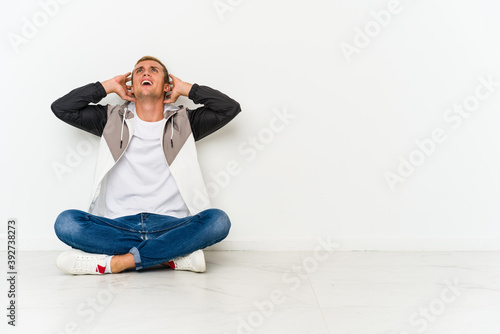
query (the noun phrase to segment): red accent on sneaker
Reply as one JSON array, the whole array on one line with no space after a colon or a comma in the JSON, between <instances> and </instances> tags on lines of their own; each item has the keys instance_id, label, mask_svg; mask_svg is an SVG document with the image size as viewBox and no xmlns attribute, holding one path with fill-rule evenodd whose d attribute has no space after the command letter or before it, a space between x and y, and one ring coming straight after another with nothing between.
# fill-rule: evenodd
<instances>
[{"instance_id":1,"label":"red accent on sneaker","mask_svg":"<svg viewBox=\"0 0 500 334\"><path fill-rule=\"evenodd\" d=\"M175 269L175 265L174 261L169 261L169 266L170 264L171 269Z\"/></svg>"},{"instance_id":2,"label":"red accent on sneaker","mask_svg":"<svg viewBox=\"0 0 500 334\"><path fill-rule=\"evenodd\" d=\"M102 267L104 266L97 265L96 272L99 272L100 274L104 274L106 267Z\"/></svg>"}]
</instances>

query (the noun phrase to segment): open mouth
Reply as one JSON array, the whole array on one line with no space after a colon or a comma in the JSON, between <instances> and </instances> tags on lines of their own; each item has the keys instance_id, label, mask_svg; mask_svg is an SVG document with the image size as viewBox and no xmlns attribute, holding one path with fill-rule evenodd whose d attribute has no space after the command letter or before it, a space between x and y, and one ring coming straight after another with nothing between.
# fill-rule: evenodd
<instances>
[{"instance_id":1,"label":"open mouth","mask_svg":"<svg viewBox=\"0 0 500 334\"><path fill-rule=\"evenodd\" d=\"M146 79L142 81L141 84L143 86L151 86L153 84L152 81L151 81L147 79Z\"/></svg>"}]
</instances>

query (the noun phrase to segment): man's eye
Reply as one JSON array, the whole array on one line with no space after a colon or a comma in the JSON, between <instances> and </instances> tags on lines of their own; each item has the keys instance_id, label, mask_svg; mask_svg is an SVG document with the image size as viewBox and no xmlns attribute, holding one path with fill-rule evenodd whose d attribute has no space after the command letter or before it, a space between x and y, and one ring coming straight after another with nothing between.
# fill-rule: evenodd
<instances>
[{"instance_id":1,"label":"man's eye","mask_svg":"<svg viewBox=\"0 0 500 334\"><path fill-rule=\"evenodd\" d=\"M153 69L154 72L158 72L158 70L157 69Z\"/></svg>"},{"instance_id":2,"label":"man's eye","mask_svg":"<svg viewBox=\"0 0 500 334\"><path fill-rule=\"evenodd\" d=\"M142 71L142 69L138 69L136 72L138 73Z\"/></svg>"}]
</instances>

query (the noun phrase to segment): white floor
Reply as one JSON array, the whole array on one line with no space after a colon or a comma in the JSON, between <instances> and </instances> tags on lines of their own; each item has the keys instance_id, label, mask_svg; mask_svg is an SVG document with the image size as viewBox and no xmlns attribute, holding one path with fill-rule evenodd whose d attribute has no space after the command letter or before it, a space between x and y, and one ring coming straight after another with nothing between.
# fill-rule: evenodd
<instances>
[{"instance_id":1,"label":"white floor","mask_svg":"<svg viewBox=\"0 0 500 334\"><path fill-rule=\"evenodd\" d=\"M186 333L221 334L250 333L411 334L416 333L463 334L500 334L500 252L341 252L327 253L287 252L206 252L207 272L203 274L174 271L166 268L112 275L94 276L70 276L59 272L54 264L58 252L23 252L17 257L20 267L18 276L17 327L13 331L7 324L7 318L2 314L1 333L168 333ZM6 305L7 284L3 279L0 292Z\"/></svg>"}]
</instances>

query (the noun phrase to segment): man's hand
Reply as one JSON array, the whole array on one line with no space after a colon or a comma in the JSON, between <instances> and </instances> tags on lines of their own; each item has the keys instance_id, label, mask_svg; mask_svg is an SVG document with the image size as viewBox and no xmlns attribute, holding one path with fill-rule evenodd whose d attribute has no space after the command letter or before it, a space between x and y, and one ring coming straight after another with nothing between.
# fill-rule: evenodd
<instances>
[{"instance_id":1,"label":"man's hand","mask_svg":"<svg viewBox=\"0 0 500 334\"><path fill-rule=\"evenodd\" d=\"M111 79L101 82L107 94L115 92L118 95L124 100L135 102L135 99L132 94L130 90L131 86L125 84L131 80L131 71L123 75L119 75Z\"/></svg>"},{"instance_id":2,"label":"man's hand","mask_svg":"<svg viewBox=\"0 0 500 334\"><path fill-rule=\"evenodd\" d=\"M193 85L185 82L171 74L169 76L171 77L172 81L172 85L173 85L171 93L163 103L173 103L177 100L179 96L188 96L190 91Z\"/></svg>"}]
</instances>

